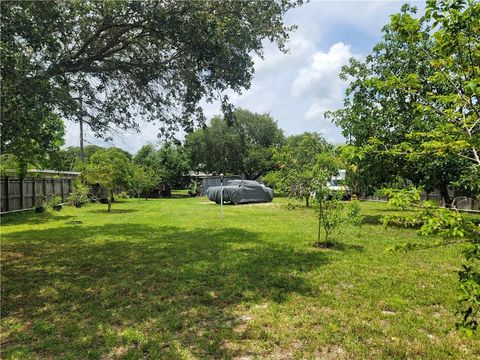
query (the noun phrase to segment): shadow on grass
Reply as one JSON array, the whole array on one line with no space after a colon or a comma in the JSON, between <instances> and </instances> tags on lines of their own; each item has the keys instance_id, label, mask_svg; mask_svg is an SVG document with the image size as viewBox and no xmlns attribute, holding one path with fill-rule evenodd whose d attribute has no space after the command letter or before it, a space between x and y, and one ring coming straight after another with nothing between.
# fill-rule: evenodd
<instances>
[{"instance_id":1,"label":"shadow on grass","mask_svg":"<svg viewBox=\"0 0 480 360\"><path fill-rule=\"evenodd\" d=\"M178 199L191 198L193 197L187 194L172 194L169 196L161 197L158 199L166 199L164 200L173 199Z\"/></svg>"},{"instance_id":2,"label":"shadow on grass","mask_svg":"<svg viewBox=\"0 0 480 360\"><path fill-rule=\"evenodd\" d=\"M309 285L307 272L327 263L327 255L307 249L300 251L284 245L278 246L262 242L256 233L234 228L185 230L174 227L153 227L135 224L110 224L101 226L67 226L51 229L22 231L4 235L2 283L3 318L14 323L18 331L4 337L3 349L6 355L28 348L35 355L43 357L111 357L120 351L125 357L142 358L184 358L186 353L198 358L231 358L241 355L227 344L241 339L242 335L236 328L239 323L239 310L250 304L268 301L282 302L295 293L307 296L319 296Z\"/></svg>"},{"instance_id":3,"label":"shadow on grass","mask_svg":"<svg viewBox=\"0 0 480 360\"><path fill-rule=\"evenodd\" d=\"M1 215L1 226L6 227L16 225L33 225L42 224L55 221L66 221L75 217L71 215L63 215L61 210L60 212L48 211L41 213L37 213L33 210L29 210L23 212Z\"/></svg>"},{"instance_id":4,"label":"shadow on grass","mask_svg":"<svg viewBox=\"0 0 480 360\"><path fill-rule=\"evenodd\" d=\"M382 219L383 215L364 215L362 219L362 225L381 225L382 223Z\"/></svg>"},{"instance_id":5,"label":"shadow on grass","mask_svg":"<svg viewBox=\"0 0 480 360\"><path fill-rule=\"evenodd\" d=\"M88 210L85 212L100 214L122 214L136 212L140 210L136 209L116 209L113 204L110 212L107 211L107 205L105 205L105 208L100 209L96 209Z\"/></svg>"},{"instance_id":6,"label":"shadow on grass","mask_svg":"<svg viewBox=\"0 0 480 360\"><path fill-rule=\"evenodd\" d=\"M328 249L340 251L351 251L362 252L364 251L364 247L360 245L353 244L349 244L333 240L334 241L322 242L318 242L314 244L314 247L321 249Z\"/></svg>"}]
</instances>

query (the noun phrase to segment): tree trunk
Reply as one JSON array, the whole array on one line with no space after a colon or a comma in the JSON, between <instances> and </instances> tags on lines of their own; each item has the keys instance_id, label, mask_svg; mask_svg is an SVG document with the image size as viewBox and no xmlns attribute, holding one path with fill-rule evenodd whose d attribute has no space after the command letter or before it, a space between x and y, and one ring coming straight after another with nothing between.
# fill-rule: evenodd
<instances>
[{"instance_id":1,"label":"tree trunk","mask_svg":"<svg viewBox=\"0 0 480 360\"><path fill-rule=\"evenodd\" d=\"M306 207L309 208L310 207L309 200L309 195L306 195L305 197L306 203Z\"/></svg>"},{"instance_id":2,"label":"tree trunk","mask_svg":"<svg viewBox=\"0 0 480 360\"><path fill-rule=\"evenodd\" d=\"M171 197L171 189L169 185L165 185L164 192L164 196L167 197Z\"/></svg>"},{"instance_id":3,"label":"tree trunk","mask_svg":"<svg viewBox=\"0 0 480 360\"><path fill-rule=\"evenodd\" d=\"M440 189L439 190L442 197L444 199L445 205L446 208L450 208L452 200L449 195L448 190L447 184L443 183L440 187Z\"/></svg>"},{"instance_id":4,"label":"tree trunk","mask_svg":"<svg viewBox=\"0 0 480 360\"><path fill-rule=\"evenodd\" d=\"M106 211L111 212L111 208L112 200L113 195L111 191L110 191L107 197L108 205L108 210Z\"/></svg>"},{"instance_id":5,"label":"tree trunk","mask_svg":"<svg viewBox=\"0 0 480 360\"><path fill-rule=\"evenodd\" d=\"M322 200L320 200L319 203L318 223L318 227L317 242L319 244L321 240L321 229L323 217L323 211Z\"/></svg>"}]
</instances>

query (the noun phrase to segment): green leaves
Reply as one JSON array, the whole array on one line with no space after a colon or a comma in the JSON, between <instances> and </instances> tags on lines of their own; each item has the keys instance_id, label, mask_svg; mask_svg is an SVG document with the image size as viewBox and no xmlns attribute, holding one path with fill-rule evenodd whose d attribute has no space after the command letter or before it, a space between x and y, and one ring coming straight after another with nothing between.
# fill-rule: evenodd
<instances>
[{"instance_id":1,"label":"green leaves","mask_svg":"<svg viewBox=\"0 0 480 360\"><path fill-rule=\"evenodd\" d=\"M2 114L3 134L2 152L9 151L25 158L38 154L38 148L50 148L54 140L47 137L63 137L62 129L56 128L45 134L37 129L37 122L47 123L54 113L76 121L80 115L96 136L107 139L112 128L139 130L139 120L159 122L159 130L163 135L172 136L180 129L190 132L206 121L198 101L219 99L227 111L229 99L221 94L228 89L238 92L249 87L254 72L252 56L262 54L264 38L275 42L283 52L289 31L293 28L283 25L283 16L290 8L300 5L302 1L267 0L211 2L189 1L143 2L130 1L8 2L2 3L1 21L2 43L1 61L2 67ZM13 144L18 134L25 134Z\"/></svg>"},{"instance_id":2,"label":"green leaves","mask_svg":"<svg viewBox=\"0 0 480 360\"><path fill-rule=\"evenodd\" d=\"M335 155L333 148L322 136L316 133L305 133L287 138L285 146L275 150L274 159L278 167L277 174L277 185L281 191L301 200L304 199L309 207L310 193L321 189L332 176L337 175L340 167L340 161Z\"/></svg>"},{"instance_id":3,"label":"green leaves","mask_svg":"<svg viewBox=\"0 0 480 360\"><path fill-rule=\"evenodd\" d=\"M186 152L184 148L172 142L165 142L158 149L150 144L144 145L137 153L134 158L134 163L144 169L145 174L139 169L137 174L144 185L144 189L140 190L136 189L136 192L140 191L144 191L158 184L166 185L170 189L181 185L184 176L190 171L190 166ZM154 183L153 185L148 181L148 177L152 179Z\"/></svg>"},{"instance_id":4,"label":"green leaves","mask_svg":"<svg viewBox=\"0 0 480 360\"><path fill-rule=\"evenodd\" d=\"M361 223L360 207L358 201L347 202L341 201L342 194L338 192L333 192L328 190L325 185L318 184L318 188L315 194L315 198L318 205L318 230L317 245L321 245L322 243L321 237L323 232L323 244L328 245L330 237L334 232L339 230L341 225L345 223L350 222L359 227Z\"/></svg>"},{"instance_id":5,"label":"green leaves","mask_svg":"<svg viewBox=\"0 0 480 360\"><path fill-rule=\"evenodd\" d=\"M237 108L232 114L231 124L228 118L213 118L210 125L204 129L200 129L186 136L186 148L192 164L195 169L202 171L221 173L243 174L249 179L255 179L276 168L272 158L275 150L283 144L285 139L282 131L275 120L267 114L260 114Z\"/></svg>"},{"instance_id":6,"label":"green leaves","mask_svg":"<svg viewBox=\"0 0 480 360\"><path fill-rule=\"evenodd\" d=\"M98 184L107 190L112 191L116 188L122 188L126 189L129 187L132 180L133 172L133 167L131 161L123 151L117 148L100 149L92 155L86 168L82 175L91 185Z\"/></svg>"},{"instance_id":7,"label":"green leaves","mask_svg":"<svg viewBox=\"0 0 480 360\"><path fill-rule=\"evenodd\" d=\"M390 188L384 188L379 191L380 194L387 197L389 205L395 207L400 208L404 211L409 208L416 206L420 200L420 195L423 190L424 189L411 186L404 188L400 189Z\"/></svg>"}]
</instances>

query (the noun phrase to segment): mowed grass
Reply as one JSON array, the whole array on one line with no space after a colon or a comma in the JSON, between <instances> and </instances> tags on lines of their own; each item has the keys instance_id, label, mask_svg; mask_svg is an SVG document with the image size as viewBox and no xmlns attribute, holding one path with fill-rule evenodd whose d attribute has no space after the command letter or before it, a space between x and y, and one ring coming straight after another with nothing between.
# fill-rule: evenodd
<instances>
[{"instance_id":1,"label":"mowed grass","mask_svg":"<svg viewBox=\"0 0 480 360\"><path fill-rule=\"evenodd\" d=\"M462 261L461 246L398 253L386 252L387 247L412 241L432 241L409 229L384 229L379 223L379 216L393 212L382 203L361 203L365 220L361 229L345 226L343 232L334 236L336 249L319 249L312 246L316 238L315 213L310 209L288 210L286 199L275 199L273 203L224 207L224 220L220 219L220 207L203 198L177 198L142 201L128 200L113 204L113 213L105 213L106 205L90 205L79 209L68 207L57 213L18 214L2 218L2 359L115 359L206 359L217 358L265 359L472 359L480 357L480 337L465 339L454 331L457 290L457 272Z\"/></svg>"}]
</instances>

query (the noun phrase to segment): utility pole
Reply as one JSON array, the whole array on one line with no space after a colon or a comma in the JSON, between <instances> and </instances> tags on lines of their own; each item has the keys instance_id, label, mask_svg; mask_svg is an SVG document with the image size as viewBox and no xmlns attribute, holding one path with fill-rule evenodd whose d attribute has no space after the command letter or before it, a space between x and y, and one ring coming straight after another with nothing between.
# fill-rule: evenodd
<instances>
[{"instance_id":1,"label":"utility pole","mask_svg":"<svg viewBox=\"0 0 480 360\"><path fill-rule=\"evenodd\" d=\"M80 155L82 162L83 166L85 164L84 149L84 143L83 120L83 116L82 111L83 113L82 100L82 96L80 93L80 113L79 117L80 133Z\"/></svg>"},{"instance_id":2,"label":"utility pole","mask_svg":"<svg viewBox=\"0 0 480 360\"><path fill-rule=\"evenodd\" d=\"M223 186L224 174L222 173L220 174L221 188L221 217L222 221L224 217L223 214Z\"/></svg>"}]
</instances>

